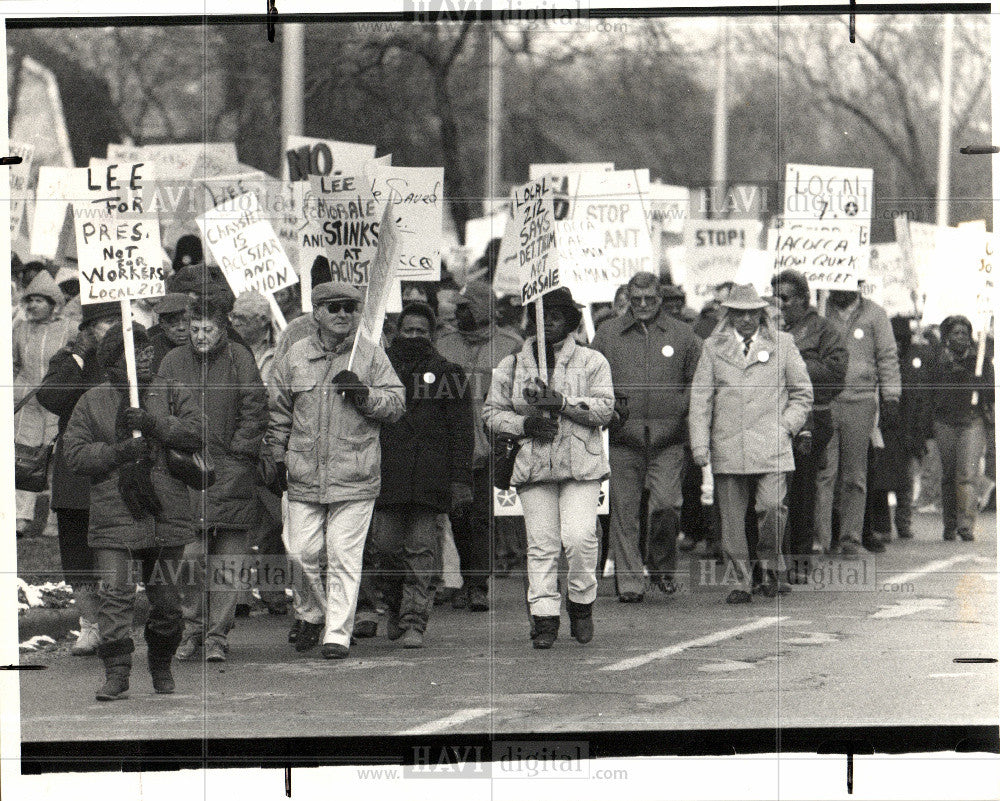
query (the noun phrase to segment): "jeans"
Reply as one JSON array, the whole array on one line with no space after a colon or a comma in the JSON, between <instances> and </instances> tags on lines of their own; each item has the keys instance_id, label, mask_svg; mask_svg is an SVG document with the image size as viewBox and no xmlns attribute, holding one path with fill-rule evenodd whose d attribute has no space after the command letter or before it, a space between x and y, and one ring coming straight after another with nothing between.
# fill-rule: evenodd
<instances>
[{"instance_id":1,"label":"jeans","mask_svg":"<svg viewBox=\"0 0 1000 801\"><path fill-rule=\"evenodd\" d=\"M976 482L980 463L986 448L986 430L982 419L977 417L969 426L957 427L934 421L934 437L941 455L942 473L941 488L944 532L952 532L962 529L974 532L978 513Z\"/></svg>"},{"instance_id":2,"label":"jeans","mask_svg":"<svg viewBox=\"0 0 1000 801\"><path fill-rule=\"evenodd\" d=\"M437 524L437 512L430 508L417 505L387 507L376 511L373 532L374 547L379 566L377 577L386 606L388 620L397 624L404 629L414 628L421 632L425 631L434 596L433 586L440 557L440 539Z\"/></svg>"},{"instance_id":3,"label":"jeans","mask_svg":"<svg viewBox=\"0 0 1000 801\"><path fill-rule=\"evenodd\" d=\"M299 569L293 572L294 611L297 619L314 624L325 622L323 644L334 643L349 647L358 596L364 546L375 502L371 499L323 504L288 500L288 519L284 534L287 556ZM325 590L321 577L320 558L324 548L327 556L327 579Z\"/></svg>"},{"instance_id":4,"label":"jeans","mask_svg":"<svg viewBox=\"0 0 1000 801\"><path fill-rule=\"evenodd\" d=\"M145 586L150 608L146 629L165 639L170 639L179 635L183 626L178 585L179 572L184 546L170 546L129 551L124 548L94 548L95 570L100 576L98 623L101 644L130 639L137 582L141 581Z\"/></svg>"},{"instance_id":5,"label":"jeans","mask_svg":"<svg viewBox=\"0 0 1000 801\"><path fill-rule=\"evenodd\" d=\"M598 591L596 573L598 554L597 511L601 481L568 481L522 485L517 490L522 504L527 535L528 602L531 615L542 617L558 616L560 612L560 594L558 584L558 565L561 550L565 550L568 567L568 598L575 603L592 604Z\"/></svg>"},{"instance_id":6,"label":"jeans","mask_svg":"<svg viewBox=\"0 0 1000 801\"><path fill-rule=\"evenodd\" d=\"M459 555L461 573L464 587L469 590L476 588L487 591L490 572L490 551L492 546L491 525L493 497L489 466L473 470L473 503L461 511L449 515L455 545Z\"/></svg>"},{"instance_id":7,"label":"jeans","mask_svg":"<svg viewBox=\"0 0 1000 801\"><path fill-rule=\"evenodd\" d=\"M219 528L204 532L184 549L184 558L192 567L192 580L181 588L182 605L186 637L194 637L206 643L213 641L224 645L234 622L236 605L240 594L235 582L248 561L248 531Z\"/></svg>"}]
</instances>

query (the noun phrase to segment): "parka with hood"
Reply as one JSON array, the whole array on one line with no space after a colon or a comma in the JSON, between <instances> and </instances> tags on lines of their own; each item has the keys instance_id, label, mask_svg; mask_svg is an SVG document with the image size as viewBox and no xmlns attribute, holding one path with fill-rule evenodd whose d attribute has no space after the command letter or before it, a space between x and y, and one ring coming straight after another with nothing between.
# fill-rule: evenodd
<instances>
[{"instance_id":1,"label":"parka with hood","mask_svg":"<svg viewBox=\"0 0 1000 801\"><path fill-rule=\"evenodd\" d=\"M777 331L768 314L763 319L747 356L729 318L705 341L692 384L689 418L690 446L696 460L702 454L710 454L712 471L716 474L761 474L794 471L792 439L804 425L813 402L813 392L807 369L791 334Z\"/></svg>"}]
</instances>

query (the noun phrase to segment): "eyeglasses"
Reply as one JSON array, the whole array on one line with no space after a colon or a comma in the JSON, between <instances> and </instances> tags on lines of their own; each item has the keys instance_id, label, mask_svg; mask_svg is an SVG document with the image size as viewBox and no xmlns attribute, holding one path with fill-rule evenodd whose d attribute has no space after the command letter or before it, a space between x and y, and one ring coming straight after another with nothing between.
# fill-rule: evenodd
<instances>
[{"instance_id":1,"label":"eyeglasses","mask_svg":"<svg viewBox=\"0 0 1000 801\"><path fill-rule=\"evenodd\" d=\"M655 305L660 299L658 295L638 295L629 297L630 303L637 306L648 305Z\"/></svg>"},{"instance_id":2,"label":"eyeglasses","mask_svg":"<svg viewBox=\"0 0 1000 801\"><path fill-rule=\"evenodd\" d=\"M336 314L342 311L351 314L355 312L357 308L357 302L353 300L333 300L323 304L329 314Z\"/></svg>"}]
</instances>

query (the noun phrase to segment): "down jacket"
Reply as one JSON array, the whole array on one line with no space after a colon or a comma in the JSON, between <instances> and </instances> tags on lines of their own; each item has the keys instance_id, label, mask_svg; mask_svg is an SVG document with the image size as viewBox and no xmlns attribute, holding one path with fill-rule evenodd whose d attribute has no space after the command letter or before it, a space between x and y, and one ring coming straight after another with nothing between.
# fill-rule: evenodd
<instances>
[{"instance_id":1,"label":"down jacket","mask_svg":"<svg viewBox=\"0 0 1000 801\"><path fill-rule=\"evenodd\" d=\"M558 418L559 428L555 441L550 444L526 437L516 458L511 483L515 487L526 484L572 480L582 481L602 480L609 475L609 464L600 429L611 421L614 409L614 395L610 367L606 358L595 350L578 344L569 336L559 348L548 385L566 397L566 407ZM524 420L532 409L523 396L523 389L528 381L539 376L533 337L525 342L520 352L504 358L493 374L491 387L483 408L483 421L488 431L524 436Z\"/></svg>"},{"instance_id":2,"label":"down jacket","mask_svg":"<svg viewBox=\"0 0 1000 801\"><path fill-rule=\"evenodd\" d=\"M813 402L813 392L806 367L791 334L777 331L769 319L760 326L747 357L730 321L726 320L705 343L694 378L689 416L690 446L696 459L701 455L710 454L712 471L716 474L760 474L793 471L794 467L792 439L804 425Z\"/></svg>"},{"instance_id":3,"label":"down jacket","mask_svg":"<svg viewBox=\"0 0 1000 801\"><path fill-rule=\"evenodd\" d=\"M184 387L168 385L163 379L155 378L141 393L141 406L157 418L156 433L148 438L154 461L151 473L152 482L163 508L159 516L135 520L121 498L118 485L118 470L114 463L113 446L116 442L115 420L123 398L123 391L106 382L88 390L76 404L64 434L64 454L73 473L90 478L90 509L88 543L91 548L120 548L137 549L188 544L195 538L187 487L168 473L161 445L165 444L192 453L202 447L203 422L194 397Z\"/></svg>"},{"instance_id":4,"label":"down jacket","mask_svg":"<svg viewBox=\"0 0 1000 801\"><path fill-rule=\"evenodd\" d=\"M173 348L160 363L158 374L166 380L186 387L194 396L205 421L205 441L207 454L215 468L216 480L205 492L191 489L190 498L195 522L202 529L221 528L231 530L247 530L255 525L259 517L254 485L257 473L257 462L262 441L267 428L267 394L250 351L244 346L230 342L224 333L214 349L203 357L189 344Z\"/></svg>"},{"instance_id":5,"label":"down jacket","mask_svg":"<svg viewBox=\"0 0 1000 801\"><path fill-rule=\"evenodd\" d=\"M353 370L370 389L369 397L360 411L334 389L332 378L348 366L352 343L350 336L335 350L326 350L316 332L294 344L274 366L270 379L270 420L267 441L275 460L286 464L289 500L321 504L373 499L379 495L381 451L379 440L380 423L397 421L404 413L404 390L383 348L361 340Z\"/></svg>"}]
</instances>

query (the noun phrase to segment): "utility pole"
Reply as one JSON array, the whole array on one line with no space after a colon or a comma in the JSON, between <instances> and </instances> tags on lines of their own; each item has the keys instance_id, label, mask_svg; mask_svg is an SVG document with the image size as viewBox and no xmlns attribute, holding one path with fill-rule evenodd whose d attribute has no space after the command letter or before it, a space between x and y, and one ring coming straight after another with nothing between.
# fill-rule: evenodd
<instances>
[{"instance_id":1,"label":"utility pole","mask_svg":"<svg viewBox=\"0 0 1000 801\"><path fill-rule=\"evenodd\" d=\"M502 48L498 34L491 21L489 29L490 63L489 78L488 127L487 156L487 169L483 215L490 215L494 213L500 185L501 143L503 80L501 64Z\"/></svg>"},{"instance_id":2,"label":"utility pole","mask_svg":"<svg viewBox=\"0 0 1000 801\"><path fill-rule=\"evenodd\" d=\"M280 26L279 33L282 43L282 114L281 121L283 149L290 135L302 135L304 131L304 31L303 23L287 23Z\"/></svg>"},{"instance_id":3,"label":"utility pole","mask_svg":"<svg viewBox=\"0 0 1000 801\"><path fill-rule=\"evenodd\" d=\"M941 78L942 83L940 105L936 221L938 226L947 226L949 218L951 142L951 113L954 18L952 14L946 14L944 18Z\"/></svg>"},{"instance_id":4,"label":"utility pole","mask_svg":"<svg viewBox=\"0 0 1000 801\"><path fill-rule=\"evenodd\" d=\"M725 201L727 175L728 125L727 102L727 80L729 53L728 41L729 37L729 25L728 18L723 18L720 22L720 28L718 44L718 61L716 77L713 130L712 178L709 194L709 206L712 218L720 218L726 215L722 207Z\"/></svg>"}]
</instances>

